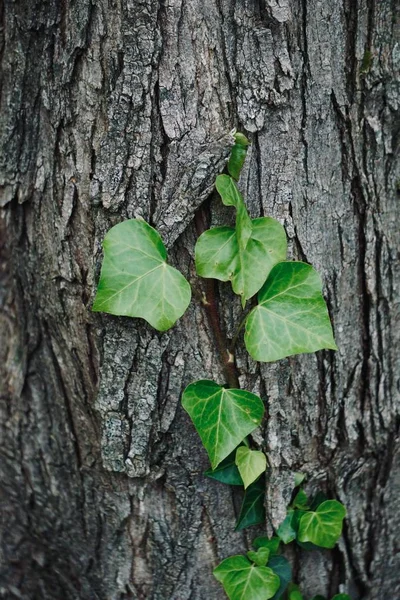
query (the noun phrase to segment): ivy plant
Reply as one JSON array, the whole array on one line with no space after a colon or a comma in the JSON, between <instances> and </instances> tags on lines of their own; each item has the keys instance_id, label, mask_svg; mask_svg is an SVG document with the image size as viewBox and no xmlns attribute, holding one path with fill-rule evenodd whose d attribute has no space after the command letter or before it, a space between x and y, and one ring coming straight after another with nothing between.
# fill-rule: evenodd
<instances>
[{"instance_id":1,"label":"ivy plant","mask_svg":"<svg viewBox=\"0 0 400 600\"><path fill-rule=\"evenodd\" d=\"M236 525L236 531L265 521L264 499L266 482L267 458L261 450L253 447L249 436L262 423L264 408L262 399L252 392L240 389L235 364L234 348L242 326L245 327L244 342L248 352L255 361L272 362L296 354L336 348L328 312L322 293L322 282L314 268L306 263L287 260L287 242L284 228L278 221L267 216L252 218L237 184L246 156L249 142L243 134L235 133L226 173L217 176L215 186L223 204L235 210L235 226L224 225L200 231L194 251L196 272L199 276L212 281L231 282L233 292L239 296L243 310L250 299L254 305L244 316L231 343L223 338L214 292L204 298L203 304L210 317L220 355L225 381L200 380L189 383L182 395L182 403L200 437L211 463L205 475L219 482L243 488L242 504ZM158 232L142 219L131 219L111 227L103 242L104 257L93 310L118 315L142 318L159 332L168 331L185 312L191 299L191 288L184 276L167 262L166 249ZM224 559L214 570L214 574L231 600L277 600L285 594L289 600L303 600L300 590L291 582L292 572L287 559L280 554L281 546L294 541L303 548L332 548L340 536L346 511L341 502L318 495L310 501L301 487L289 508L285 519L272 538L258 537L253 542L254 550ZM294 483L297 488L305 475L298 473ZM338 594L334 600L348 600L346 594Z\"/></svg>"}]
</instances>

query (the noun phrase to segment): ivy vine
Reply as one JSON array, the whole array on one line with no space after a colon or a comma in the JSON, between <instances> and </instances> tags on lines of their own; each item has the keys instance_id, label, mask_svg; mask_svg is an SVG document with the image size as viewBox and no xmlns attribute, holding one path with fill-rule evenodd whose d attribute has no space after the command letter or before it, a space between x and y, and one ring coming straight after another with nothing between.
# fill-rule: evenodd
<instances>
[{"instance_id":1,"label":"ivy vine","mask_svg":"<svg viewBox=\"0 0 400 600\"><path fill-rule=\"evenodd\" d=\"M246 156L249 142L243 134L235 133L226 173L216 177L216 189L224 205L233 207L237 213L235 227L223 226L207 229L200 218L199 235L195 248L195 263L197 274L209 281L230 282L234 293L240 297L243 310L251 298L257 295L257 304L245 315L229 349L222 335L212 282L202 303L209 314L226 379L223 385L209 380L191 382L182 393L182 406L189 415L210 459L211 467L204 475L225 484L244 487L244 494L236 531L265 521L264 499L266 482L267 456L259 450L251 448L248 436L261 424L264 414L264 403L256 394L240 389L234 363L234 346L241 329L245 327L244 342L248 352L255 361L272 362L296 354L336 348L329 315L322 293L321 279L313 267L303 262L287 260L287 243L285 231L279 222L269 217L251 219L237 184ZM111 228L103 241L104 257L93 310L118 315L142 318L161 333L171 328L187 309L191 299L191 286L180 272L168 264L166 249L158 232L142 219L130 219ZM313 498L309 498L301 485L303 477L300 473L293 483L296 493L283 521L272 538L258 537L253 542L254 551L224 559L214 570L214 576L222 585L230 600L277 600L285 595L288 600L305 600L297 585L292 582L292 570L288 561L281 553L282 546L293 542L306 550L317 548L333 548L340 537L346 512L342 504L319 493ZM331 600L351 600L346 594L338 594ZM314 596L313 600L326 600L321 596Z\"/></svg>"}]
</instances>

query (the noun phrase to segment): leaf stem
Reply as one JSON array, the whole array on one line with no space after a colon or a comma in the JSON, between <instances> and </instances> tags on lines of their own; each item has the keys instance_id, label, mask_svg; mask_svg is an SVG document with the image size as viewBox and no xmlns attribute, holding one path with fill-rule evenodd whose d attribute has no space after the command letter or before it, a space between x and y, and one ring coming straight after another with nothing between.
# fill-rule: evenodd
<instances>
[{"instance_id":1,"label":"leaf stem","mask_svg":"<svg viewBox=\"0 0 400 600\"><path fill-rule=\"evenodd\" d=\"M235 358L233 353L228 345L226 336L222 328L221 324L217 298L216 279L205 279L205 301L202 303L206 311L211 328L214 334L216 344L220 358L226 381L229 387L237 389L240 388L239 380L235 362ZM199 236L208 228L207 223L207 219L204 208L202 207L196 212L195 219L196 231Z\"/></svg>"}]
</instances>

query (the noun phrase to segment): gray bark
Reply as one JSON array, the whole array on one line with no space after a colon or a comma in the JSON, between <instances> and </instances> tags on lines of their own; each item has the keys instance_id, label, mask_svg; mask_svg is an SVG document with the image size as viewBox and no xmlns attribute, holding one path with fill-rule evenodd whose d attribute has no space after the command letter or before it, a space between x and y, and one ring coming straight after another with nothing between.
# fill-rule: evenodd
<instances>
[{"instance_id":1,"label":"gray bark","mask_svg":"<svg viewBox=\"0 0 400 600\"><path fill-rule=\"evenodd\" d=\"M400 60L395 0L96 0L3 1L2 18L0 277L1 542L0 597L7 599L196 600L223 599L223 592L210 571L223 557L246 550L252 538L283 519L295 470L308 473L310 491L320 488L346 505L349 517L337 551L293 553L296 578L308 595L344 591L364 600L400 597L399 330L399 182L395 176L400 92L395 82ZM269 415L255 438L267 452L272 466L266 495L267 526L234 534L239 495L203 476L208 461L193 427L180 405L180 392L189 382L204 377L223 383L223 375L211 331L198 298L204 286L193 271L194 213L205 202L213 224L232 217L210 194L229 151L227 134L235 126L250 136L252 143L241 184L253 216L271 215L285 224L292 256L311 262L322 275L339 351L305 355L262 366L250 360L240 341L236 359L242 387L262 394ZM195 295L187 314L167 334L158 334L141 321L95 314L90 311L101 261L101 242L110 225L140 215L160 229L174 263L191 281ZM230 337L241 310L228 285L220 285L221 319Z\"/></svg>"}]
</instances>

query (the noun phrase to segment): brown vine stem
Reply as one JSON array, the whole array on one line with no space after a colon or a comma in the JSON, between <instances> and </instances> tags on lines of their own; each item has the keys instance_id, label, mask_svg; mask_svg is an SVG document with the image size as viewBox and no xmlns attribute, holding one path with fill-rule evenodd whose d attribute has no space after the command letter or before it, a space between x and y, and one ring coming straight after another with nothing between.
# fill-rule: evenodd
<instances>
[{"instance_id":1,"label":"brown vine stem","mask_svg":"<svg viewBox=\"0 0 400 600\"><path fill-rule=\"evenodd\" d=\"M216 283L216 279L204 279L205 285L205 296L202 302L207 314L209 322L215 338L216 344L225 376L226 382L230 388L240 388L240 386L233 352L229 349L226 336L222 328L218 306ZM195 214L195 221L196 231L199 236L208 229L206 213L202 206Z\"/></svg>"}]
</instances>

